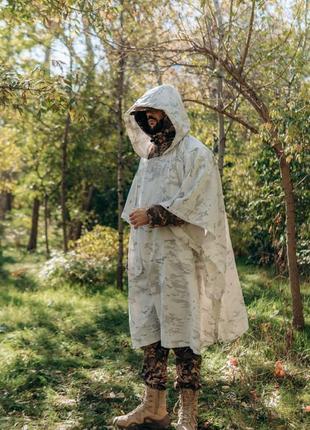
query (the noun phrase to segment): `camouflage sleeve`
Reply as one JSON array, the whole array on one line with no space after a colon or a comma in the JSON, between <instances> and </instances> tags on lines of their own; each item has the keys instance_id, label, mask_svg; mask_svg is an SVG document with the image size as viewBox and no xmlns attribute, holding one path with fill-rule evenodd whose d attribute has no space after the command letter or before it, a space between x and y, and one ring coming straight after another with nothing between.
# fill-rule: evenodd
<instances>
[{"instance_id":1,"label":"camouflage sleeve","mask_svg":"<svg viewBox=\"0 0 310 430\"><path fill-rule=\"evenodd\" d=\"M171 225L178 226L184 224L186 221L178 217L170 212L165 208L163 206L157 205L153 205L146 210L149 220L149 225L153 227L157 227Z\"/></svg>"}]
</instances>

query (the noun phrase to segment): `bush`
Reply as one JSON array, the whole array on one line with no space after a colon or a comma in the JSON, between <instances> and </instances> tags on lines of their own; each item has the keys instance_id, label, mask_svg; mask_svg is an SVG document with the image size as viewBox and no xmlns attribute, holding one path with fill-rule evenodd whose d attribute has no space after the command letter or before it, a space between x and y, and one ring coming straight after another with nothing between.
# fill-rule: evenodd
<instances>
[{"instance_id":1,"label":"bush","mask_svg":"<svg viewBox=\"0 0 310 430\"><path fill-rule=\"evenodd\" d=\"M86 233L78 240L69 244L72 249L68 252L57 251L52 254L52 258L45 263L40 272L41 279L49 279L52 283L56 284L60 278L70 282L95 285L96 286L102 285L112 278L114 278L117 265L118 245L118 231L112 228L98 225L91 231ZM124 231L124 253L127 257L128 243L128 230Z\"/></svg>"},{"instance_id":2,"label":"bush","mask_svg":"<svg viewBox=\"0 0 310 430\"><path fill-rule=\"evenodd\" d=\"M305 276L309 276L310 274L310 255L309 244L309 240L303 240L298 244L297 253L298 261L301 273Z\"/></svg>"}]
</instances>

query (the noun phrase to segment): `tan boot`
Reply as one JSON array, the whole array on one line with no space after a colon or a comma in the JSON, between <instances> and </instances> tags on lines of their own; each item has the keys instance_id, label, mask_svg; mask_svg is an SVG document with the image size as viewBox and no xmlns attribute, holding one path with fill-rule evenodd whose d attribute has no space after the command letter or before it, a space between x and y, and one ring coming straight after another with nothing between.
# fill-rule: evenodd
<instances>
[{"instance_id":1,"label":"tan boot","mask_svg":"<svg viewBox=\"0 0 310 430\"><path fill-rule=\"evenodd\" d=\"M120 429L137 428L142 425L148 425L148 428L161 429L167 428L170 423L170 419L168 415L166 404L166 390L157 390L145 385L144 397L142 403L139 405L132 411L125 415L115 417L113 421L113 425Z\"/></svg>"},{"instance_id":2,"label":"tan boot","mask_svg":"<svg viewBox=\"0 0 310 430\"><path fill-rule=\"evenodd\" d=\"M185 389L180 389L179 399L176 405L179 404L178 417L178 421L176 425L176 430L197 430L198 401L199 390Z\"/></svg>"}]
</instances>

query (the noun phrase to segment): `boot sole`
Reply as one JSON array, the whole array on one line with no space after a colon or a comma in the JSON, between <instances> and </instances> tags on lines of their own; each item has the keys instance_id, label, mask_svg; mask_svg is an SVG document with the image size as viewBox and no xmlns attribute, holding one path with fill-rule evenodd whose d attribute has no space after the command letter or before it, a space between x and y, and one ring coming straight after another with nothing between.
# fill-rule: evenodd
<instances>
[{"instance_id":1,"label":"boot sole","mask_svg":"<svg viewBox=\"0 0 310 430\"><path fill-rule=\"evenodd\" d=\"M135 430L148 430L164 429L168 428L171 423L171 421L168 415L167 416L163 418L164 419L158 421L158 420L155 421L151 419L147 419L144 423L138 424L132 424L129 426L123 427L119 426L116 422L114 425L117 429L126 430L124 429Z\"/></svg>"}]
</instances>

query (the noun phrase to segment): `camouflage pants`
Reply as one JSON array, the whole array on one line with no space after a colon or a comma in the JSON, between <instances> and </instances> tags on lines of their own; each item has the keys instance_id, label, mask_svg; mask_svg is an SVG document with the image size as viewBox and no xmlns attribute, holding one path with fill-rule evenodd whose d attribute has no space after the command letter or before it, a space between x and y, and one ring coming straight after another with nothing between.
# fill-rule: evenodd
<instances>
[{"instance_id":1,"label":"camouflage pants","mask_svg":"<svg viewBox=\"0 0 310 430\"><path fill-rule=\"evenodd\" d=\"M141 375L147 385L160 390L166 389L167 377L167 364L169 352L169 349L162 347L160 341L159 341L143 347L144 355L143 365ZM186 388L190 388L194 390L198 390L201 388L200 375L202 356L194 353L190 347L178 347L176 348L172 348L175 355L176 373L174 384L174 389Z\"/></svg>"}]
</instances>

